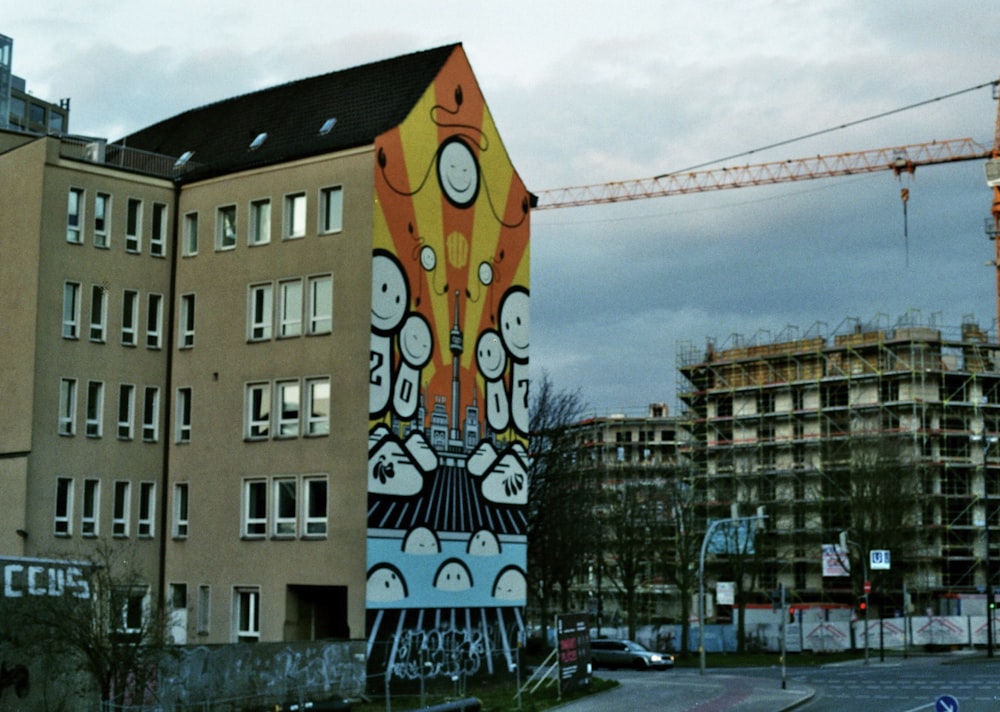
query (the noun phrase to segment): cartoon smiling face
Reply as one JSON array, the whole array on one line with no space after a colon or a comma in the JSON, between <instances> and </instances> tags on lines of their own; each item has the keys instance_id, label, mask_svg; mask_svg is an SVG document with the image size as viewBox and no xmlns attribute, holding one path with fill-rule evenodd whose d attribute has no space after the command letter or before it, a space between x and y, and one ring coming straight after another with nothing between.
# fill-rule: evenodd
<instances>
[{"instance_id":1,"label":"cartoon smiling face","mask_svg":"<svg viewBox=\"0 0 1000 712\"><path fill-rule=\"evenodd\" d=\"M476 353L477 363L480 371L486 380L496 380L502 376L506 361L506 357L499 334L495 330L487 329L482 332L477 340Z\"/></svg>"},{"instance_id":2,"label":"cartoon smiling face","mask_svg":"<svg viewBox=\"0 0 1000 712\"><path fill-rule=\"evenodd\" d=\"M396 258L388 252L377 250L372 258L372 293L371 322L372 330L378 333L389 333L396 329L402 321L409 304L409 288L403 269Z\"/></svg>"},{"instance_id":3,"label":"cartoon smiling face","mask_svg":"<svg viewBox=\"0 0 1000 712\"><path fill-rule=\"evenodd\" d=\"M529 298L528 291L521 287L514 287L504 295L499 310L500 332L503 343L511 357L516 361L523 362L528 361L529 341Z\"/></svg>"},{"instance_id":4,"label":"cartoon smiling face","mask_svg":"<svg viewBox=\"0 0 1000 712\"><path fill-rule=\"evenodd\" d=\"M400 332L399 341L400 354L404 361L414 368L422 368L431 358L433 342L430 326L424 317L420 314L412 313L407 318Z\"/></svg>"},{"instance_id":5,"label":"cartoon smiling face","mask_svg":"<svg viewBox=\"0 0 1000 712\"><path fill-rule=\"evenodd\" d=\"M442 144L438 157L438 177L441 190L449 202L456 207L466 208L476 201L479 185L479 173L477 160L469 146L457 136L453 136Z\"/></svg>"}]
</instances>

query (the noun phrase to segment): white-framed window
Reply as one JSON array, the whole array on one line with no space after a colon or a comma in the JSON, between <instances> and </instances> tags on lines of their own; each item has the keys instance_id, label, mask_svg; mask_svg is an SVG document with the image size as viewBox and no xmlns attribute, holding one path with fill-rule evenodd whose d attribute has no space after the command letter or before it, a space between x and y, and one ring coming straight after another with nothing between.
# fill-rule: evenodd
<instances>
[{"instance_id":1,"label":"white-framed window","mask_svg":"<svg viewBox=\"0 0 1000 712\"><path fill-rule=\"evenodd\" d=\"M117 620L116 632L132 635L139 634L143 631L149 610L149 592L148 587L140 586L117 586L113 589L110 604L112 608L112 612L118 615L111 620Z\"/></svg>"},{"instance_id":2,"label":"white-framed window","mask_svg":"<svg viewBox=\"0 0 1000 712\"><path fill-rule=\"evenodd\" d=\"M274 313L273 308L273 285L269 283L250 285L248 299L248 338L252 341L268 340L272 338Z\"/></svg>"},{"instance_id":3,"label":"white-framed window","mask_svg":"<svg viewBox=\"0 0 1000 712\"><path fill-rule=\"evenodd\" d=\"M278 477L273 480L275 511L273 536L278 537L294 537L297 529L297 481L295 477Z\"/></svg>"},{"instance_id":4,"label":"white-framed window","mask_svg":"<svg viewBox=\"0 0 1000 712\"><path fill-rule=\"evenodd\" d=\"M160 203L153 203L152 210L152 220L150 242L150 254L153 256L162 257L165 253L166 237L168 229L168 214L167 205Z\"/></svg>"},{"instance_id":5,"label":"white-framed window","mask_svg":"<svg viewBox=\"0 0 1000 712\"><path fill-rule=\"evenodd\" d=\"M101 481L98 479L84 479L84 486L81 519L81 535L87 537L96 537L99 533L100 487Z\"/></svg>"},{"instance_id":6,"label":"white-framed window","mask_svg":"<svg viewBox=\"0 0 1000 712\"><path fill-rule=\"evenodd\" d=\"M260 590L256 587L234 587L233 594L233 605L234 617L233 624L234 642L257 642L260 638Z\"/></svg>"},{"instance_id":7,"label":"white-framed window","mask_svg":"<svg viewBox=\"0 0 1000 712\"><path fill-rule=\"evenodd\" d=\"M320 232L325 234L339 232L343 229L343 191L342 186L334 186L321 189Z\"/></svg>"},{"instance_id":8,"label":"white-framed window","mask_svg":"<svg viewBox=\"0 0 1000 712\"><path fill-rule=\"evenodd\" d=\"M300 238L305 235L306 227L306 209L307 205L306 194L302 192L290 194L285 196L284 203L284 236L286 239L293 238Z\"/></svg>"},{"instance_id":9,"label":"white-framed window","mask_svg":"<svg viewBox=\"0 0 1000 712\"><path fill-rule=\"evenodd\" d=\"M183 250L184 256L191 256L196 255L198 251L199 229L199 217L197 212L191 212L184 215Z\"/></svg>"},{"instance_id":10,"label":"white-framed window","mask_svg":"<svg viewBox=\"0 0 1000 712\"><path fill-rule=\"evenodd\" d=\"M319 537L326 536L328 524L327 505L327 494L328 488L326 476L308 476L303 479L304 501L303 509L305 517L303 524L303 537Z\"/></svg>"},{"instance_id":11,"label":"white-framed window","mask_svg":"<svg viewBox=\"0 0 1000 712\"><path fill-rule=\"evenodd\" d=\"M307 334L326 334L332 332L333 280L332 275L321 275L308 278L308 315Z\"/></svg>"},{"instance_id":12,"label":"white-framed window","mask_svg":"<svg viewBox=\"0 0 1000 712\"><path fill-rule=\"evenodd\" d=\"M192 421L192 389L188 387L177 388L176 409L175 442L184 443L191 441Z\"/></svg>"},{"instance_id":13,"label":"white-framed window","mask_svg":"<svg viewBox=\"0 0 1000 712\"><path fill-rule=\"evenodd\" d=\"M187 538L189 530L189 484L185 482L174 484L172 538L180 539Z\"/></svg>"},{"instance_id":14,"label":"white-framed window","mask_svg":"<svg viewBox=\"0 0 1000 712\"><path fill-rule=\"evenodd\" d=\"M248 237L248 242L250 246L260 245L269 243L271 239L271 201L267 198L251 201L250 206L250 219Z\"/></svg>"},{"instance_id":15,"label":"white-framed window","mask_svg":"<svg viewBox=\"0 0 1000 712\"><path fill-rule=\"evenodd\" d=\"M301 389L299 380L276 381L276 390L278 415L276 437L295 437L299 436Z\"/></svg>"},{"instance_id":16,"label":"white-framed window","mask_svg":"<svg viewBox=\"0 0 1000 712\"><path fill-rule=\"evenodd\" d=\"M71 436L75 435L76 429L76 415L77 381L73 378L63 378L60 380L59 395L59 403L58 434L66 436Z\"/></svg>"},{"instance_id":17,"label":"white-framed window","mask_svg":"<svg viewBox=\"0 0 1000 712\"><path fill-rule=\"evenodd\" d=\"M228 205L217 208L216 231L216 250L230 250L235 248L237 243L237 207L234 205Z\"/></svg>"},{"instance_id":18,"label":"white-framed window","mask_svg":"<svg viewBox=\"0 0 1000 712\"><path fill-rule=\"evenodd\" d=\"M208 635L210 631L211 613L211 587L206 584L200 584L198 588L198 593L196 619L196 631L198 635Z\"/></svg>"},{"instance_id":19,"label":"white-framed window","mask_svg":"<svg viewBox=\"0 0 1000 712\"><path fill-rule=\"evenodd\" d=\"M243 537L248 538L257 538L264 537L267 532L267 481L263 479L244 480L243 495Z\"/></svg>"},{"instance_id":20,"label":"white-framed window","mask_svg":"<svg viewBox=\"0 0 1000 712\"><path fill-rule=\"evenodd\" d=\"M301 279L279 281L279 301L278 308L279 314L278 337L284 337L300 336L302 332L303 296Z\"/></svg>"},{"instance_id":21,"label":"white-framed window","mask_svg":"<svg viewBox=\"0 0 1000 712\"><path fill-rule=\"evenodd\" d=\"M312 436L328 435L330 430L330 379L326 377L305 379L305 393L306 397L305 408L306 417L305 424L305 435Z\"/></svg>"},{"instance_id":22,"label":"white-framed window","mask_svg":"<svg viewBox=\"0 0 1000 712\"><path fill-rule=\"evenodd\" d=\"M102 285L93 285L91 292L91 312L89 330L89 337L92 342L104 343L106 339L106 327L107 315L108 291L106 287Z\"/></svg>"},{"instance_id":23,"label":"white-framed window","mask_svg":"<svg viewBox=\"0 0 1000 712\"><path fill-rule=\"evenodd\" d=\"M160 349L162 345L163 301L163 295L152 293L148 295L147 304L146 335L146 346L150 349Z\"/></svg>"},{"instance_id":24,"label":"white-framed window","mask_svg":"<svg viewBox=\"0 0 1000 712\"><path fill-rule=\"evenodd\" d=\"M99 381L88 381L87 391L85 433L88 438L101 438L103 431L104 389L104 383Z\"/></svg>"},{"instance_id":25,"label":"white-framed window","mask_svg":"<svg viewBox=\"0 0 1000 712\"><path fill-rule=\"evenodd\" d=\"M117 419L117 438L123 440L133 440L134 433L135 385L123 383L119 385Z\"/></svg>"},{"instance_id":26,"label":"white-framed window","mask_svg":"<svg viewBox=\"0 0 1000 712\"><path fill-rule=\"evenodd\" d=\"M142 226L142 200L135 198L128 198L126 206L126 224L125 247L126 252L133 253L137 253L141 252Z\"/></svg>"},{"instance_id":27,"label":"white-framed window","mask_svg":"<svg viewBox=\"0 0 1000 712\"><path fill-rule=\"evenodd\" d=\"M56 487L54 513L54 535L61 537L66 537L72 534L73 493L74 487L74 482L72 478L60 477L56 481Z\"/></svg>"},{"instance_id":28,"label":"white-framed window","mask_svg":"<svg viewBox=\"0 0 1000 712\"><path fill-rule=\"evenodd\" d=\"M195 337L195 294L183 294L180 298L180 316L178 326L178 347L182 349L193 348Z\"/></svg>"},{"instance_id":29,"label":"white-framed window","mask_svg":"<svg viewBox=\"0 0 1000 712\"><path fill-rule=\"evenodd\" d=\"M145 442L158 442L159 415L159 402L160 392L158 387L154 386L146 386L144 390L143 416L142 429L142 440Z\"/></svg>"},{"instance_id":30,"label":"white-framed window","mask_svg":"<svg viewBox=\"0 0 1000 712\"><path fill-rule=\"evenodd\" d=\"M251 439L265 439L270 437L271 407L271 384L266 382L248 384L246 390L246 438Z\"/></svg>"},{"instance_id":31,"label":"white-framed window","mask_svg":"<svg viewBox=\"0 0 1000 712\"><path fill-rule=\"evenodd\" d=\"M70 243L79 244L83 244L83 236L82 229L84 217L84 190L79 188L70 188L68 192L66 241Z\"/></svg>"},{"instance_id":32,"label":"white-framed window","mask_svg":"<svg viewBox=\"0 0 1000 712\"><path fill-rule=\"evenodd\" d=\"M122 345L129 346L135 346L137 343L137 339L139 316L139 291L127 289L123 291L122 312L122 324L121 337Z\"/></svg>"},{"instance_id":33,"label":"white-framed window","mask_svg":"<svg viewBox=\"0 0 1000 712\"><path fill-rule=\"evenodd\" d=\"M111 209L111 194L98 192L95 197L93 229L94 231L94 243L95 247L104 248L108 248L110 244L109 239L110 231Z\"/></svg>"},{"instance_id":34,"label":"white-framed window","mask_svg":"<svg viewBox=\"0 0 1000 712\"><path fill-rule=\"evenodd\" d=\"M79 337L80 330L81 292L81 284L71 281L64 282L63 297L62 338L75 339Z\"/></svg>"},{"instance_id":35,"label":"white-framed window","mask_svg":"<svg viewBox=\"0 0 1000 712\"><path fill-rule=\"evenodd\" d=\"M152 538L155 534L155 509L156 490L154 482L145 481L139 483L139 509L137 523L137 535L141 538Z\"/></svg>"},{"instance_id":36,"label":"white-framed window","mask_svg":"<svg viewBox=\"0 0 1000 712\"><path fill-rule=\"evenodd\" d=\"M118 538L124 538L129 536L129 524L131 505L131 483L128 481L119 480L114 482L112 509L112 536Z\"/></svg>"}]
</instances>

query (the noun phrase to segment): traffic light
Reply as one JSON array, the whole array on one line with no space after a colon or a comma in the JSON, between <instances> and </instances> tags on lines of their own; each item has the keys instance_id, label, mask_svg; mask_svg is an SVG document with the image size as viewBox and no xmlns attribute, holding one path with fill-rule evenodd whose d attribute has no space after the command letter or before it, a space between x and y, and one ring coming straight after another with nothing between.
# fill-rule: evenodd
<instances>
[{"instance_id":1,"label":"traffic light","mask_svg":"<svg viewBox=\"0 0 1000 712\"><path fill-rule=\"evenodd\" d=\"M788 622L791 623L795 623L796 608L793 605L788 608L789 617Z\"/></svg>"},{"instance_id":2,"label":"traffic light","mask_svg":"<svg viewBox=\"0 0 1000 712\"><path fill-rule=\"evenodd\" d=\"M858 597L858 609L861 614L863 614L866 612L868 604L868 599L867 595Z\"/></svg>"}]
</instances>

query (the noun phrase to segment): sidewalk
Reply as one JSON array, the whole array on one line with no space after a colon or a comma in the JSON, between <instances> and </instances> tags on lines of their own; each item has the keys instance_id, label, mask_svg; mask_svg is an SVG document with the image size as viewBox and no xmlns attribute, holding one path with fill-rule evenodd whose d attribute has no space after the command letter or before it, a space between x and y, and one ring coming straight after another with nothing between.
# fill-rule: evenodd
<instances>
[{"instance_id":1,"label":"sidewalk","mask_svg":"<svg viewBox=\"0 0 1000 712\"><path fill-rule=\"evenodd\" d=\"M570 702L557 708L563 712L604 712L611 710L674 712L719 712L732 710L742 712L781 712L802 705L813 697L814 689L790 682L782 690L780 680L724 674L720 672L712 672L703 676L694 671L673 670L662 674L654 673L649 678L625 680L615 689Z\"/></svg>"}]
</instances>

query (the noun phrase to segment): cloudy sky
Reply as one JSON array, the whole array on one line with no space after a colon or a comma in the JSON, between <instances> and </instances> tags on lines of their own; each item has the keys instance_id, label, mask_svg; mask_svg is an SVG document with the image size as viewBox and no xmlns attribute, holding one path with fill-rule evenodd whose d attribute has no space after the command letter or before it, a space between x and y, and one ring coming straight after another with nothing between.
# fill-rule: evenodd
<instances>
[{"instance_id":1,"label":"cloudy sky","mask_svg":"<svg viewBox=\"0 0 1000 712\"><path fill-rule=\"evenodd\" d=\"M990 88L962 91L1000 78L1000 3L990 0L880 2L876 0L671 0L454 2L289 0L280 3L102 0L74 3L36 0L5 6L0 32L14 38L14 72L28 81L28 89L44 99L72 98L71 130L113 139L184 110L254 89L461 40L517 169L531 190L651 177L707 163L717 167L967 137L991 144L998 109ZM992 244L983 232L992 199L979 161L922 168L912 180L885 173L534 213L532 236L532 370L548 372L557 387L579 391L595 414L638 413L655 400L675 404L677 354L703 351L705 345L829 333L856 320L890 326L903 319L950 328L975 319L996 338L996 285ZM900 191L909 187L906 239ZM768 150L755 150L817 132L821 135ZM897 109L958 92L956 96L902 112ZM890 111L884 119L853 123Z\"/></svg>"}]
</instances>

